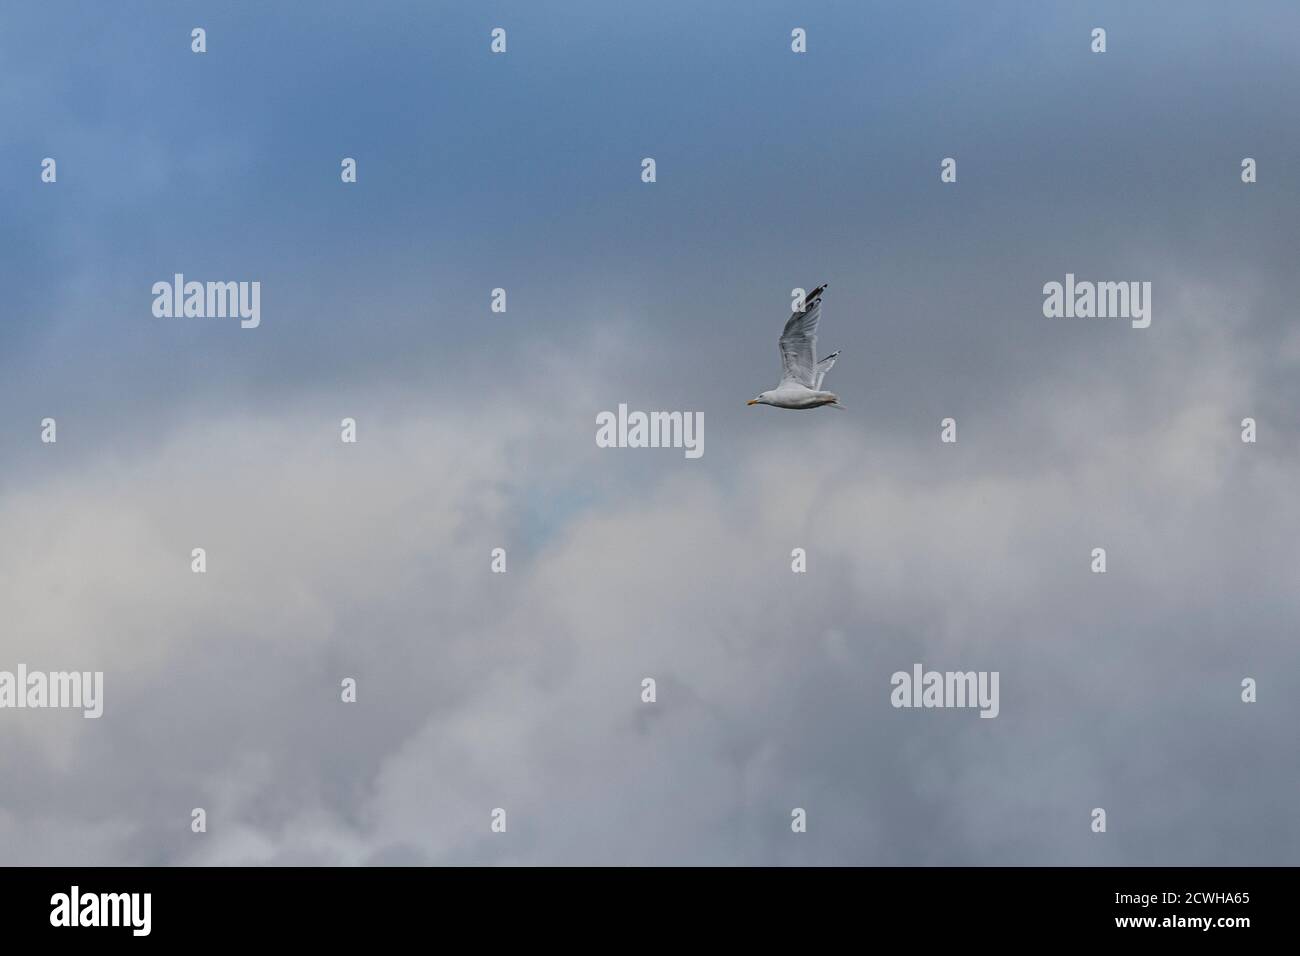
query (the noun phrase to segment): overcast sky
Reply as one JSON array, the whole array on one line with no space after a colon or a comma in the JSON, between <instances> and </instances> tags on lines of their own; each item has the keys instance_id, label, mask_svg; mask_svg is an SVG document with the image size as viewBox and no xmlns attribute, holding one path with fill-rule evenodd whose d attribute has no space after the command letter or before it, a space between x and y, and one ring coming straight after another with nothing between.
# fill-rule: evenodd
<instances>
[{"instance_id":1,"label":"overcast sky","mask_svg":"<svg viewBox=\"0 0 1300 956\"><path fill-rule=\"evenodd\" d=\"M1300 861L1296 728L1300 721L1300 363L1298 10L1292 2L1027 3L208 3L132 2L131 12L55 0L0 12L0 159L5 227L0 233L0 669L103 670L105 714L0 709L0 862L14 864L1294 864ZM844 350L827 382L849 410L792 412L744 403L780 378L776 341L794 289L826 282L820 351ZM928 668L1000 672L1000 715L890 707L891 673ZM703 412L705 453L596 447L595 414L618 406ZM1042 285L1066 277L1152 283L1152 322L1044 318ZM154 318L152 283L186 278L261 282L261 327L230 320ZM357 444L340 442L341 418L358 420ZM58 443L40 442L42 418L58 419ZM357 159L358 183L340 182L341 158ZM940 183L942 158L957 158L957 183ZM1257 159L1258 183L1241 183L1242 157ZM808 53L790 52L792 28L807 29ZM40 182L42 158L57 159L58 183ZM207 549L208 573L190 572L192 548ZM507 289L508 312L489 311L492 288ZM508 30L507 54L488 50L496 26ZM938 441L945 417L957 419L958 443ZM790 573L794 547L807 549L808 573ZM807 809L808 833L791 833L793 807ZM342 678L358 680L357 703L340 701ZM206 808L208 832L190 832L193 807ZM507 549L508 573L489 571L495 547ZM1089 571L1094 547L1107 549L1107 573ZM1107 52L1090 52L1092 28L1107 29ZM508 810L506 834L488 829L495 807ZM191 53L190 29L202 26L208 52ZM657 183L641 182L642 158L656 158Z\"/></svg>"}]
</instances>

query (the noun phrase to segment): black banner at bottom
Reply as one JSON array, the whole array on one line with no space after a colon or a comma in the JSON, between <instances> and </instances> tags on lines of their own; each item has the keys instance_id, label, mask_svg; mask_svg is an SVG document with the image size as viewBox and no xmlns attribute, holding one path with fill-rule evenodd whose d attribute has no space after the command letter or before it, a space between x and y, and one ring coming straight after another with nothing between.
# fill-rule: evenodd
<instances>
[{"instance_id":1,"label":"black banner at bottom","mask_svg":"<svg viewBox=\"0 0 1300 956\"><path fill-rule=\"evenodd\" d=\"M0 870L0 918L6 939L84 944L167 942L401 942L421 931L476 934L475 939L578 942L586 937L610 946L622 941L720 938L769 942L788 931L812 941L847 933L883 940L900 927L920 933L915 942L923 945L950 938L972 942L1065 937L1224 945L1287 934L1293 868L830 868L732 869L186 868L34 868Z\"/></svg>"}]
</instances>

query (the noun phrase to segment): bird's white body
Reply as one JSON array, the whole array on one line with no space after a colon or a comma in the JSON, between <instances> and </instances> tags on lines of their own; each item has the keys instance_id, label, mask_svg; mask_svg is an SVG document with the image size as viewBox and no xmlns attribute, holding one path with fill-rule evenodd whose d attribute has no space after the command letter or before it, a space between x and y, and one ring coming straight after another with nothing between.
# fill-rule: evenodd
<instances>
[{"instance_id":1,"label":"bird's white body","mask_svg":"<svg viewBox=\"0 0 1300 956\"><path fill-rule=\"evenodd\" d=\"M837 405L838 399L833 392L810 389L806 387L784 383L777 388L763 392L754 400L754 404L765 404L788 409L808 409L828 405Z\"/></svg>"},{"instance_id":2,"label":"bird's white body","mask_svg":"<svg viewBox=\"0 0 1300 956\"><path fill-rule=\"evenodd\" d=\"M821 285L806 296L803 309L795 312L787 322L779 341L784 375L776 388L762 392L747 404L764 404L787 409L809 409L823 406L840 407L836 394L821 389L822 381L836 361L838 351L820 360L816 360L816 338L820 315L821 295L828 286Z\"/></svg>"}]
</instances>

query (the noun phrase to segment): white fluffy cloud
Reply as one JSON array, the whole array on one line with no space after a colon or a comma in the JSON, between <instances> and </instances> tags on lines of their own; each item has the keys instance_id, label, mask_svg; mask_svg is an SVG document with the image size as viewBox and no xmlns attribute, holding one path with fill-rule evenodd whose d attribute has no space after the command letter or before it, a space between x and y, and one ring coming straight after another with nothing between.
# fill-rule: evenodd
<instances>
[{"instance_id":1,"label":"white fluffy cloud","mask_svg":"<svg viewBox=\"0 0 1300 956\"><path fill-rule=\"evenodd\" d=\"M618 388L600 379L539 423L509 411L535 393L536 382L504 388L491 410L462 413L400 391L359 395L360 443L341 445L331 403L312 399L275 413L198 418L145 455L105 460L0 498L0 602L7 610L3 663L106 671L106 716L97 722L53 712L5 713L1 828L13 862L558 862L645 863L1209 862L1293 859L1297 828L1265 795L1295 785L1288 754L1297 654L1281 624L1296 617L1296 525L1284 459L1238 441L1234 418L1250 400L1229 341L1184 341L1148 370L1176 413L1164 418L1134 412L1085 374L1011 410L997 428L1059 436L1058 454L998 460L965 433L958 444L872 431L870 415L756 421L696 465L652 451L596 451L589 402ZM1001 717L891 709L888 676L912 665L1002 672ZM540 531L529 515L587 482L592 495L563 509L564 521ZM1100 839L1086 829L1091 807L1107 806L1113 831ZM1238 703L1238 681L1247 674L1262 681L1259 704ZM1099 544L1111 553L1107 576L1088 573L1088 552ZM1263 815L1278 838L1261 845L1244 821ZM507 835L489 833L489 813L499 805L510 814ZM510 572L489 574L488 552L507 546ZM338 701L342 676L359 679L359 703ZM808 835L788 832L792 807L809 810ZM209 573L188 571L192 546L208 548ZM809 573L790 573L790 548L808 548ZM208 809L209 833L189 833L192 806ZM641 678L658 680L658 703L639 702ZM804 438L797 460L772 435ZM640 454L635 478L619 470Z\"/></svg>"}]
</instances>

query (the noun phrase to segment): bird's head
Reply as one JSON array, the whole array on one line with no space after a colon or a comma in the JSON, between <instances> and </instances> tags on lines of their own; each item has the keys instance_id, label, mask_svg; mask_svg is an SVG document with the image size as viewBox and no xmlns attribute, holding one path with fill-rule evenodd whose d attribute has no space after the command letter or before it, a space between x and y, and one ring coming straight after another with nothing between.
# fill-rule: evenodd
<instances>
[{"instance_id":1,"label":"bird's head","mask_svg":"<svg viewBox=\"0 0 1300 956\"><path fill-rule=\"evenodd\" d=\"M748 401L746 405L763 404L769 404L769 392L766 391L761 393L753 399Z\"/></svg>"}]
</instances>

